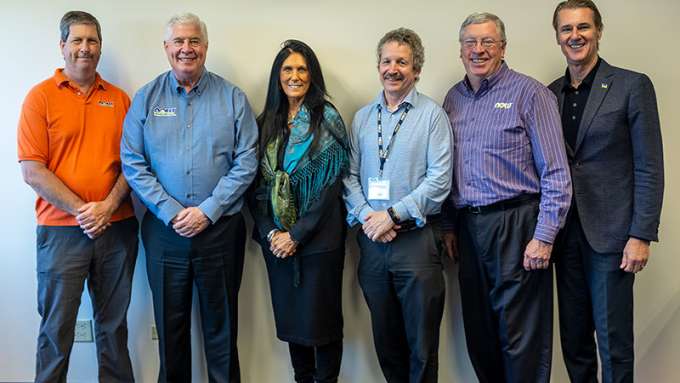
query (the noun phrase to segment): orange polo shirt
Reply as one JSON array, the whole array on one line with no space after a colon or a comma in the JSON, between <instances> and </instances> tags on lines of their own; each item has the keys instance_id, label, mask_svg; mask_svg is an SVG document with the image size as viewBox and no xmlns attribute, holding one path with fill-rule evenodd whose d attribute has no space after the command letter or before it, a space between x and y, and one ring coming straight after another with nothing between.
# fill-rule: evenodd
<instances>
[{"instance_id":1,"label":"orange polo shirt","mask_svg":"<svg viewBox=\"0 0 680 383\"><path fill-rule=\"evenodd\" d=\"M123 121L131 100L122 90L105 81L97 73L95 81L88 94L82 94L76 85L72 85L61 69L56 69L54 76L36 85L27 95L22 108L18 126L18 161L27 160L41 162L51 171L73 192L86 202L101 201L107 197L121 172L120 147ZM39 196L35 203L38 225L59 226L78 226L75 217L57 208ZM112 216L112 221L118 221L134 215L129 196Z\"/></svg>"}]
</instances>

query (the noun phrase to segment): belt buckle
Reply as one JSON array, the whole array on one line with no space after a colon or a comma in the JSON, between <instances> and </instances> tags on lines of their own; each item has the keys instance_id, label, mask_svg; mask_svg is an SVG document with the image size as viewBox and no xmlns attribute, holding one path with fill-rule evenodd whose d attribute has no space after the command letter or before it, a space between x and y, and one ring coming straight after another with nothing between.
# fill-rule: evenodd
<instances>
[{"instance_id":1,"label":"belt buckle","mask_svg":"<svg viewBox=\"0 0 680 383\"><path fill-rule=\"evenodd\" d=\"M468 210L471 214L480 214L482 213L482 209L481 206L470 206L469 205Z\"/></svg>"}]
</instances>

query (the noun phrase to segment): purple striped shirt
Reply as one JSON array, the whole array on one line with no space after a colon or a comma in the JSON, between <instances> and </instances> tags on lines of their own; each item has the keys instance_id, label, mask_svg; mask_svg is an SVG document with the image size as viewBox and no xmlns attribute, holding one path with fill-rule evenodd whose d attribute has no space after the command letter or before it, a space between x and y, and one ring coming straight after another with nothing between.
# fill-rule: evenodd
<instances>
[{"instance_id":1,"label":"purple striped shirt","mask_svg":"<svg viewBox=\"0 0 680 383\"><path fill-rule=\"evenodd\" d=\"M552 243L559 229L564 223L571 199L571 183L557 102L553 94L538 81L509 69L505 62L497 72L482 82L476 94L465 79L452 87L446 97L443 107L449 116L454 136L454 178L450 197L457 208L468 206L483 206L516 197L522 194L540 193L540 208L534 238Z\"/></svg>"}]
</instances>

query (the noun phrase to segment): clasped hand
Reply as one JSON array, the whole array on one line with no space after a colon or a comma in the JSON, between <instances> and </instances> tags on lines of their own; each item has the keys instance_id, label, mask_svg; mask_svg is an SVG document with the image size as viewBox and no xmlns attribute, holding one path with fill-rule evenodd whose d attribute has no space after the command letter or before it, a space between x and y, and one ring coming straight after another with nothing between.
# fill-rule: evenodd
<instances>
[{"instance_id":1,"label":"clasped hand","mask_svg":"<svg viewBox=\"0 0 680 383\"><path fill-rule=\"evenodd\" d=\"M368 238L375 242L387 243L393 240L397 235L397 230L401 227L394 223L386 210L374 211L367 214L364 224L362 226L363 231Z\"/></svg>"},{"instance_id":2,"label":"clasped hand","mask_svg":"<svg viewBox=\"0 0 680 383\"><path fill-rule=\"evenodd\" d=\"M187 238L191 238L200 233L209 226L210 222L206 215L197 207L187 207L182 210L175 216L171 222L172 223L172 227L179 235Z\"/></svg>"},{"instance_id":3,"label":"clasped hand","mask_svg":"<svg viewBox=\"0 0 680 383\"><path fill-rule=\"evenodd\" d=\"M101 235L111 224L110 220L114 210L111 208L110 204L105 201L98 201L96 202L89 202L82 205L77 211L76 220L83 231L89 238L93 239Z\"/></svg>"},{"instance_id":4,"label":"clasped hand","mask_svg":"<svg viewBox=\"0 0 680 383\"><path fill-rule=\"evenodd\" d=\"M291 237L289 232L283 232L279 231L274 234L270 243L270 250L276 257L280 258L284 258L289 257L294 255L296 250L297 244Z\"/></svg>"}]
</instances>

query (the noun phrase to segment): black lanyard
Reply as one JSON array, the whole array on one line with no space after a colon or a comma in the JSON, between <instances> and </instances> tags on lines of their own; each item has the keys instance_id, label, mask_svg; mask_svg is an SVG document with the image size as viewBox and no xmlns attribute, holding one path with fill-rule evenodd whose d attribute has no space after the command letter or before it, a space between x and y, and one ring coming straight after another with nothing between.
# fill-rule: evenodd
<instances>
[{"instance_id":1,"label":"black lanyard","mask_svg":"<svg viewBox=\"0 0 680 383\"><path fill-rule=\"evenodd\" d=\"M379 175L382 179L384 164L388 157L395 138L410 108L407 103L394 129L393 133L387 146L383 149L382 121L382 106L378 104L377 123L378 145L378 151L380 162Z\"/></svg>"}]
</instances>

